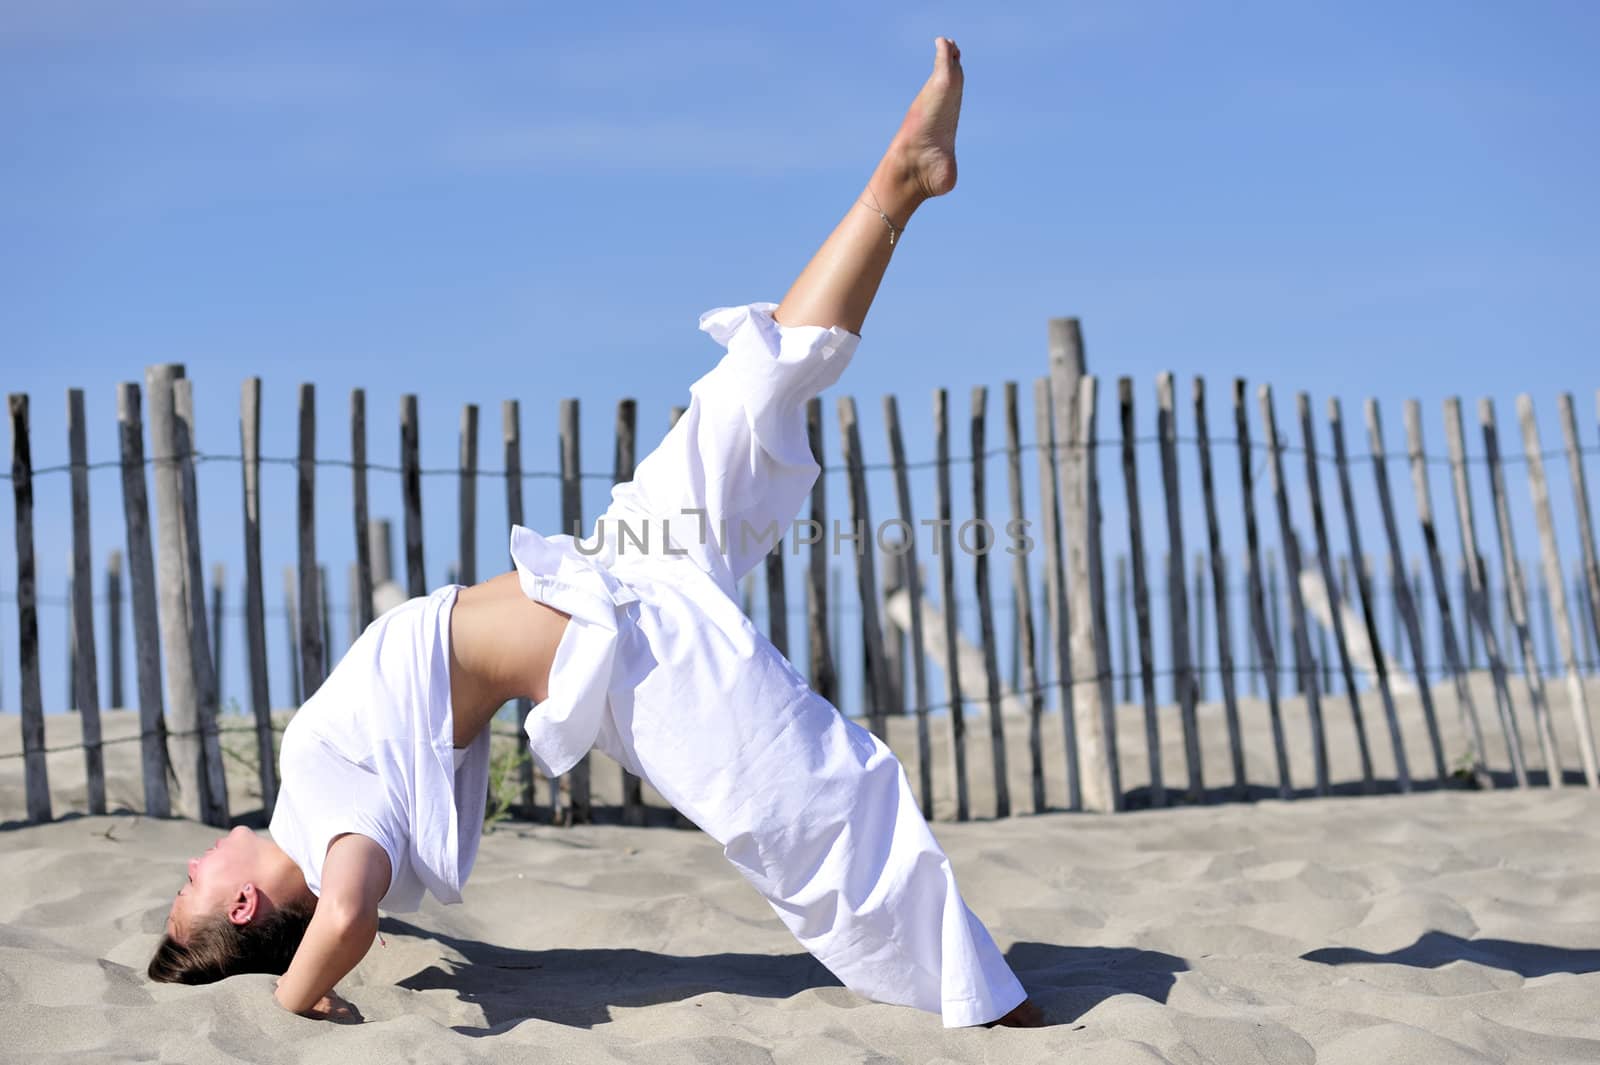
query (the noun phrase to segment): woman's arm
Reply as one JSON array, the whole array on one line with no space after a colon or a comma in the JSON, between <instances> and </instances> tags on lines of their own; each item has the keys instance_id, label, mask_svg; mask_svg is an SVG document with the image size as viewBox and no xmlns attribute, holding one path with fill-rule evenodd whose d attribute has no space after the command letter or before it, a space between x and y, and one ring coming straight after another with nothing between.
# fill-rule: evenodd
<instances>
[{"instance_id":1,"label":"woman's arm","mask_svg":"<svg viewBox=\"0 0 1600 1065\"><path fill-rule=\"evenodd\" d=\"M275 998L282 1007L303 1014L319 1004L365 955L378 932L378 903L389 888L392 875L390 860L381 845L366 836L352 833L337 836L329 846L323 869L322 890L314 915L287 971L278 983Z\"/></svg>"}]
</instances>

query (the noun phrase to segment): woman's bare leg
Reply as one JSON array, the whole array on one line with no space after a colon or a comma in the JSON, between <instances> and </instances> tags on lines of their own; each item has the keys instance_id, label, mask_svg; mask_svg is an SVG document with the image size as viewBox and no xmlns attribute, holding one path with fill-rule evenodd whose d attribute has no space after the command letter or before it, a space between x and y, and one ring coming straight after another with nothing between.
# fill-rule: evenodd
<instances>
[{"instance_id":1,"label":"woman's bare leg","mask_svg":"<svg viewBox=\"0 0 1600 1065\"><path fill-rule=\"evenodd\" d=\"M927 199L949 192L956 183L955 138L964 81L959 50L952 40L938 38L933 72L911 105L904 120L864 190L791 287L774 316L781 325L840 326L858 335L892 255L891 231L879 214L880 208L897 230L906 226L915 210Z\"/></svg>"}]
</instances>

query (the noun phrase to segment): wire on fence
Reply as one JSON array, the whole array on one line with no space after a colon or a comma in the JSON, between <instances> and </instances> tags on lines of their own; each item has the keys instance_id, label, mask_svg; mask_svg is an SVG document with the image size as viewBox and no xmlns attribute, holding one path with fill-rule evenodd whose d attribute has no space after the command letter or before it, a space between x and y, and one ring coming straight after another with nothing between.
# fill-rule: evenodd
<instances>
[{"instance_id":1,"label":"wire on fence","mask_svg":"<svg viewBox=\"0 0 1600 1065\"><path fill-rule=\"evenodd\" d=\"M1028 687L1010 690L1007 694L1015 699L1042 696L1069 686L1075 689L1104 682L1120 683L1125 679L1137 681L1143 676L1140 670L1127 671L1105 670L1064 681L1057 678ZM125 736L101 740L98 745L81 743L42 748L38 752L18 751L0 753L0 761L22 758L31 753L54 754L78 752L89 746L104 747L142 741L149 736L172 737L200 737L212 730L202 728L185 730L145 730ZM921 706L892 707L883 712L886 718L913 718L920 713L936 713L950 711L956 702L948 699ZM1450 667L1442 663L1424 665L1423 672L1440 683L1448 679ZM219 715L215 733L259 733L256 725L224 725ZM1182 672L1210 676L1219 676L1226 671L1215 665L1191 665ZM1266 669L1236 665L1229 671L1235 678L1267 675ZM1281 665L1273 671L1281 680L1295 680L1301 672L1292 665ZM1169 680L1181 672L1172 666L1152 670L1152 679ZM491 730L494 736L517 739L522 735L521 728ZM985 703L982 695L960 700L962 707L980 707ZM873 708L865 708L849 715L863 720L874 715ZM269 731L280 736L287 726L272 722ZM1117 704L1136 709L1137 703ZM47 717L62 717L66 714L52 714ZM239 714L241 720L249 715Z\"/></svg>"},{"instance_id":2,"label":"wire on fence","mask_svg":"<svg viewBox=\"0 0 1600 1065\"><path fill-rule=\"evenodd\" d=\"M1088 442L1023 443L1018 450L1030 453L1072 453L1094 448L1111 449L1122 445L1121 439L1104 439ZM190 457L196 466L217 463L235 464L243 462L242 454L191 452ZM1009 448L996 447L975 455L950 456L951 464L971 464L976 458L985 461L1009 456ZM30 474L33 478L71 472L76 466L70 462L34 468ZM558 470L520 470L522 480L562 480L563 474ZM353 470L358 464L347 458L316 458L311 465ZM359 465L369 472L403 474L404 466L368 461ZM419 476L461 476L460 467L420 467ZM299 458L263 455L259 460L264 465L299 467ZM480 467L475 472L476 478L503 481L508 472L503 469ZM121 459L82 463L83 470L122 469ZM1501 465L1525 465L1530 460L1528 454L1506 453L1499 456ZM907 471L937 468L937 458L908 461L903 466ZM602 471L580 472L581 479L613 483L613 474ZM1213 437L1208 442L1213 449L1238 448L1238 439ZM1277 448L1281 455L1303 456L1306 450L1300 445L1284 442ZM1537 453L1540 459L1552 462L1566 457L1566 450L1550 448ZM863 463L864 471L892 471L898 468L890 461ZM1452 460L1447 456L1424 453L1422 459L1433 466L1449 466ZM145 456L143 466L180 462L182 456L158 457ZM1402 450L1383 454L1385 462L1410 462L1409 452ZM1346 459L1352 464L1372 461L1376 456L1370 452L1351 452ZM1463 461L1470 466L1488 465L1488 456L1468 453ZM1265 443L1253 439L1247 444L1252 452L1267 454L1272 449ZM1134 445L1158 444L1161 438L1155 434L1135 437ZM1313 456L1321 465L1333 465L1337 460L1330 454L1320 450ZM1600 445L1582 445L1577 449L1580 455L1600 456ZM827 465L821 468L825 474L848 473L844 465ZM1198 437L1179 434L1177 442L1188 445L1198 444ZM0 481L14 480L11 473L0 470Z\"/></svg>"}]
</instances>

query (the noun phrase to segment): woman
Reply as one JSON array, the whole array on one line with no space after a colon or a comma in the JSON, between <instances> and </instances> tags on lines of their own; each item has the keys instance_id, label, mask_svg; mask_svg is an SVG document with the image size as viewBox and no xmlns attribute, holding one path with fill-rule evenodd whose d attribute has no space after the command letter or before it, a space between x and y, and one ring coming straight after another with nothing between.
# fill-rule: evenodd
<instances>
[{"instance_id":1,"label":"woman","mask_svg":"<svg viewBox=\"0 0 1600 1065\"><path fill-rule=\"evenodd\" d=\"M805 435L803 405L843 373L896 242L916 207L956 184L954 145L963 78L955 43L940 38L934 67L864 191L776 308L760 304L711 312L700 323L728 352L693 388L690 408L614 499L588 542L513 529L510 547L517 570L469 588L448 587L400 606L374 622L284 731L281 788L267 840L238 828L190 866L149 973L155 979L201 983L246 970L283 973L274 996L286 1009L326 1018L342 1012L332 989L362 958L377 933L379 911L416 910L424 891L456 903L476 854L486 787L490 718L506 701L529 696L538 704L525 725L533 756L544 772L558 776L596 746L638 775L711 836L805 946L848 986L867 997L941 1013L946 1026L1039 1023L1021 986L958 893L949 864L916 808L901 767L884 745L821 699L745 618L734 601L737 582L770 548L769 527L792 520L818 475Z\"/></svg>"}]
</instances>

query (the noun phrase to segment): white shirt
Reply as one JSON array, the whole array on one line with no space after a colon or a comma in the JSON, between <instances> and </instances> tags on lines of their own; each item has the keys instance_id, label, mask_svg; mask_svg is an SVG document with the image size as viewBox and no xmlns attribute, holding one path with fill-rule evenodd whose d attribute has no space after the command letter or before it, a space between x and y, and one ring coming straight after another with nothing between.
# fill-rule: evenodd
<instances>
[{"instance_id":1,"label":"white shirt","mask_svg":"<svg viewBox=\"0 0 1600 1065\"><path fill-rule=\"evenodd\" d=\"M393 877L379 908L391 913L418 910L425 890L444 903L456 903L477 854L487 790L490 733L485 729L466 750L454 749L449 677L449 618L459 586L450 586L398 606L373 622L286 727L280 748L281 786L268 833L300 868L312 892L321 897L323 864L330 841L343 832L359 833L377 841L389 857Z\"/></svg>"}]
</instances>

